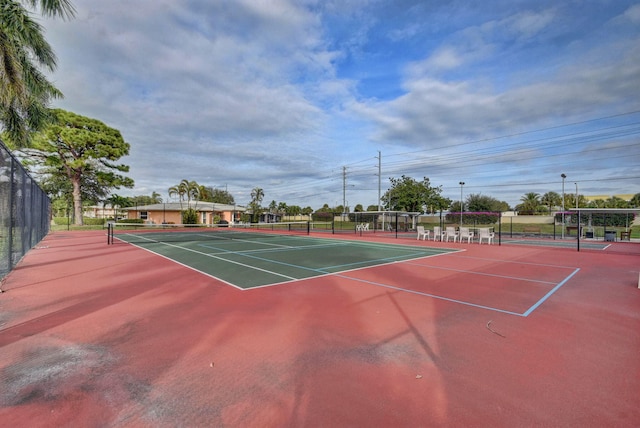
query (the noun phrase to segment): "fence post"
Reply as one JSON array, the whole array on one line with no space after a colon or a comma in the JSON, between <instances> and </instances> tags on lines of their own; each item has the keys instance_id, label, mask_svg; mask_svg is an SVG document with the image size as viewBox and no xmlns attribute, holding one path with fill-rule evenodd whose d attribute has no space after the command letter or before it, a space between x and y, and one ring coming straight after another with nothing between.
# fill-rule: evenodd
<instances>
[{"instance_id":1,"label":"fence post","mask_svg":"<svg viewBox=\"0 0 640 428\"><path fill-rule=\"evenodd\" d=\"M8 269L10 272L13 268L13 245L14 223L15 222L14 215L14 209L13 209L15 201L14 202L15 186L15 160L12 155L10 158L11 165L10 170L10 184L9 201L8 208L9 206L8 237L7 253L8 259Z\"/></svg>"}]
</instances>

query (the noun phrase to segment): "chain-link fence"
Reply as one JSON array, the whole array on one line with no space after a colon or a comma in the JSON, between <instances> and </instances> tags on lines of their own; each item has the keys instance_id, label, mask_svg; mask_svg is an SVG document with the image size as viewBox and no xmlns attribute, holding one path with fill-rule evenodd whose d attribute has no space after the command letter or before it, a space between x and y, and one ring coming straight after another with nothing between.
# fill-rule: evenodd
<instances>
[{"instance_id":1,"label":"chain-link fence","mask_svg":"<svg viewBox=\"0 0 640 428\"><path fill-rule=\"evenodd\" d=\"M26 171L21 164L11 153L5 145L0 140L0 280L16 265L26 252L38 243L49 232L50 216L50 201L48 197L35 181Z\"/></svg>"}]
</instances>

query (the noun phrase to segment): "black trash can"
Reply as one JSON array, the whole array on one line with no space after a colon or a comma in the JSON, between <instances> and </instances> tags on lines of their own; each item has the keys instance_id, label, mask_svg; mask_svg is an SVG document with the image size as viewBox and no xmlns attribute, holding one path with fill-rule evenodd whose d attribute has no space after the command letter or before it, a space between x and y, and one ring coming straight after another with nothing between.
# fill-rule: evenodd
<instances>
[{"instance_id":1,"label":"black trash can","mask_svg":"<svg viewBox=\"0 0 640 428\"><path fill-rule=\"evenodd\" d=\"M594 237L594 232L592 231L586 231L585 233L585 237L588 239L593 239Z\"/></svg>"}]
</instances>

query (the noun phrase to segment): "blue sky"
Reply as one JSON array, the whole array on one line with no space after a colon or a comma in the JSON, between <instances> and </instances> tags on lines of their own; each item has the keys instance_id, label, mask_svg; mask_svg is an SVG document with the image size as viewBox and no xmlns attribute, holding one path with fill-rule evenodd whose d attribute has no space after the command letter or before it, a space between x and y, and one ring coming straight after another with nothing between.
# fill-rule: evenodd
<instances>
[{"instance_id":1,"label":"blue sky","mask_svg":"<svg viewBox=\"0 0 640 428\"><path fill-rule=\"evenodd\" d=\"M155 190L168 200L167 189L185 179L230 191L238 204L247 204L254 186L265 190L264 206L273 200L316 209L324 205L377 205L379 152L381 156L381 185L383 194L393 176L428 177L433 185L442 186L443 195L458 201L461 181L465 182L464 194L484 194L515 205L525 192L562 191L561 172L567 175L565 191L590 195L640 193L640 3L632 1L360 1L158 0L74 1L78 16L72 21L43 20L47 36L58 57L58 68L50 77L66 97L54 106L97 119L121 131L132 150L123 160L136 184L135 189L115 191L122 195L148 195Z\"/></svg>"}]
</instances>

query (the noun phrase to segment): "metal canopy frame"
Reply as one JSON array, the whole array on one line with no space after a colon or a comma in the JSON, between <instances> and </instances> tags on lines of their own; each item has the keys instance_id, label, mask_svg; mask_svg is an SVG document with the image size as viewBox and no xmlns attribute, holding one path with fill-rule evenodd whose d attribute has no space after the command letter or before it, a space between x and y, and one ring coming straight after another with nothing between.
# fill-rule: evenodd
<instances>
[{"instance_id":1,"label":"metal canopy frame","mask_svg":"<svg viewBox=\"0 0 640 428\"><path fill-rule=\"evenodd\" d=\"M580 231L581 227L581 218L582 214L640 214L640 208L579 208L575 209L565 210L565 213L578 213L578 222L577 245L577 251L580 251L580 241L581 235ZM606 233L606 224L604 227Z\"/></svg>"}]
</instances>

